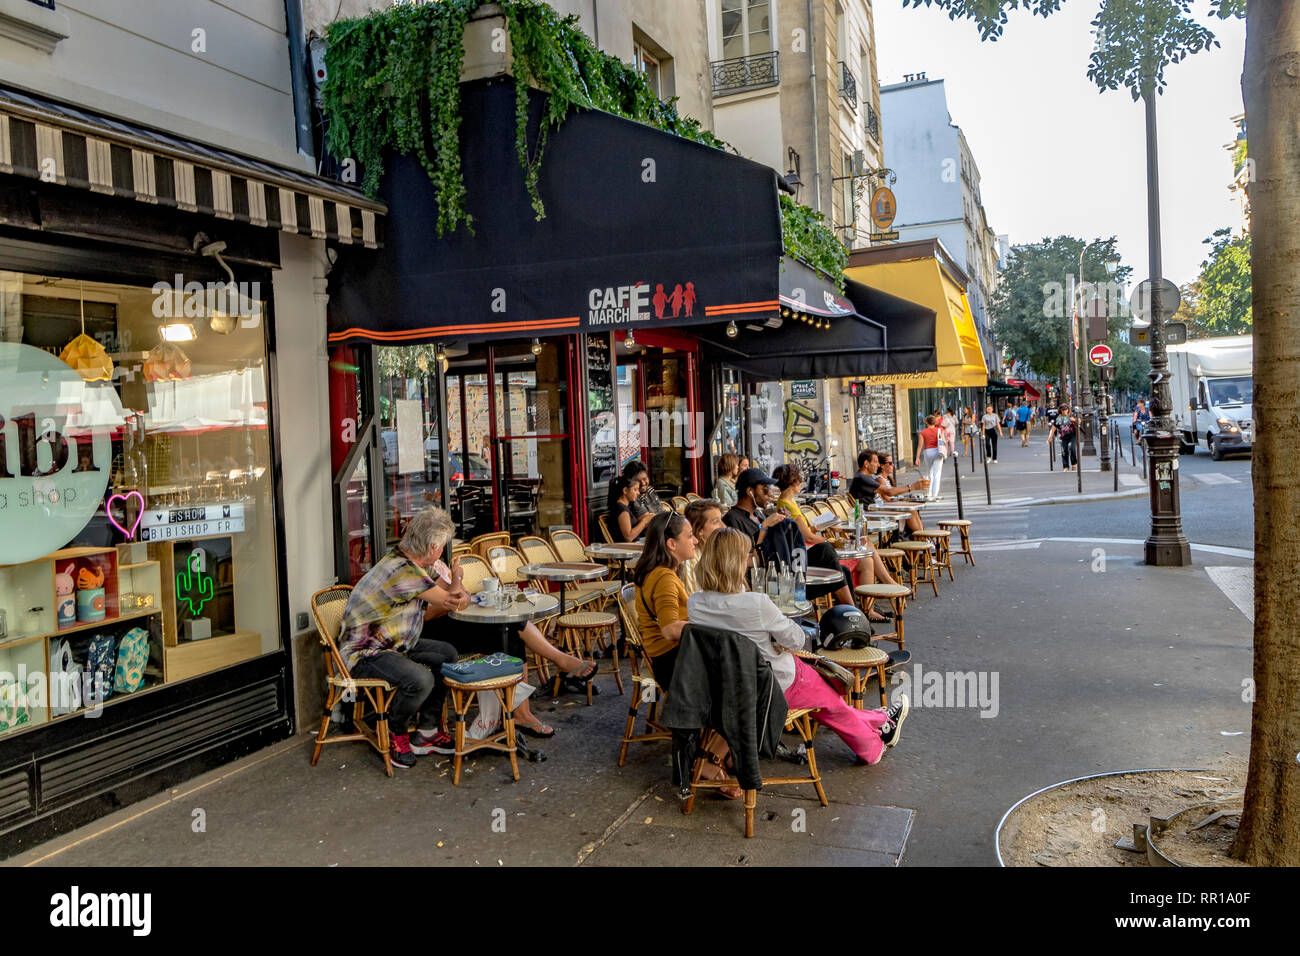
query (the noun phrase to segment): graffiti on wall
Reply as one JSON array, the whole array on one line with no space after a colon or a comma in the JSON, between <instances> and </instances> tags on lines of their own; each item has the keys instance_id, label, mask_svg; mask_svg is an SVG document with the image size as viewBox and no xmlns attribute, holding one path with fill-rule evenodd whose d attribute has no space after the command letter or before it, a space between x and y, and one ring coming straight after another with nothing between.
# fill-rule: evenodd
<instances>
[{"instance_id":1,"label":"graffiti on wall","mask_svg":"<svg viewBox=\"0 0 1300 956\"><path fill-rule=\"evenodd\" d=\"M785 428L784 441L784 449L788 459L795 455L808 454L819 456L823 453L823 444L818 436L816 426L820 419L816 411L801 401L792 398L786 400L784 411Z\"/></svg>"}]
</instances>

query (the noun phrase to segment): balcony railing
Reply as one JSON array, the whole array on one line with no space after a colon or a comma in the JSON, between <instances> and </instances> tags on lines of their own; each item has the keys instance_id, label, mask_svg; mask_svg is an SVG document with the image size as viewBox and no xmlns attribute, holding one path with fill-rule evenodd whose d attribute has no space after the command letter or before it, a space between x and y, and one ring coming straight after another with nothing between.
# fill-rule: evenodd
<instances>
[{"instance_id":1,"label":"balcony railing","mask_svg":"<svg viewBox=\"0 0 1300 956\"><path fill-rule=\"evenodd\" d=\"M880 138L879 117L870 103L866 104L865 129L868 135L879 144Z\"/></svg>"},{"instance_id":2,"label":"balcony railing","mask_svg":"<svg viewBox=\"0 0 1300 956\"><path fill-rule=\"evenodd\" d=\"M857 83L847 64L842 61L838 64L840 68L840 86L839 91L842 98L849 102L852 108L856 109L858 100L857 93Z\"/></svg>"},{"instance_id":3,"label":"balcony railing","mask_svg":"<svg viewBox=\"0 0 1300 956\"><path fill-rule=\"evenodd\" d=\"M715 95L723 95L779 84L778 51L710 62L712 77L712 90Z\"/></svg>"}]
</instances>

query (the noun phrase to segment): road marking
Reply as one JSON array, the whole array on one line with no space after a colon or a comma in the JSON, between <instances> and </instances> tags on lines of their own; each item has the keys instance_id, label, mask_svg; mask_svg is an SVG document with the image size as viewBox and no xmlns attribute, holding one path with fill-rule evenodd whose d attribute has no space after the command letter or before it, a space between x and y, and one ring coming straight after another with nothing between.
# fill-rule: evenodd
<instances>
[{"instance_id":1,"label":"road marking","mask_svg":"<svg viewBox=\"0 0 1300 956\"><path fill-rule=\"evenodd\" d=\"M1035 540L1033 541L1026 541L1009 544L991 544L987 545L975 543L972 543L971 547L973 551L983 552L1002 551L1025 550L1038 550L1041 546L1043 540Z\"/></svg>"},{"instance_id":2,"label":"road marking","mask_svg":"<svg viewBox=\"0 0 1300 956\"><path fill-rule=\"evenodd\" d=\"M1222 485L1235 483L1239 483L1238 479L1233 478L1225 474L1212 472L1210 473L1198 473L1193 475L1199 482L1209 485Z\"/></svg>"},{"instance_id":3,"label":"road marking","mask_svg":"<svg viewBox=\"0 0 1300 956\"><path fill-rule=\"evenodd\" d=\"M1119 474L1119 484L1131 487L1138 487L1147 483L1139 475L1129 474Z\"/></svg>"},{"instance_id":4,"label":"road marking","mask_svg":"<svg viewBox=\"0 0 1300 956\"><path fill-rule=\"evenodd\" d=\"M1041 540L1070 543L1106 544L1145 546L1145 540L1138 539L1094 538L1068 537L1049 537ZM1190 543L1190 548L1216 554L1247 559L1253 559L1255 555L1254 551L1229 547Z\"/></svg>"},{"instance_id":5,"label":"road marking","mask_svg":"<svg viewBox=\"0 0 1300 956\"><path fill-rule=\"evenodd\" d=\"M1205 568L1207 574L1213 582L1252 623L1254 622L1254 588L1253 567L1227 566L1214 566Z\"/></svg>"}]
</instances>

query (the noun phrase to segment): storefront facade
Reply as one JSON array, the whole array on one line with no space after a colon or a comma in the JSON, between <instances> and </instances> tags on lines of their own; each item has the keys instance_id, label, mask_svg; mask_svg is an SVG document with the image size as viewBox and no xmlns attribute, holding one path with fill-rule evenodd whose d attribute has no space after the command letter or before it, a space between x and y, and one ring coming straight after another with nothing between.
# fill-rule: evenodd
<instances>
[{"instance_id":1,"label":"storefront facade","mask_svg":"<svg viewBox=\"0 0 1300 956\"><path fill-rule=\"evenodd\" d=\"M296 722L288 529L306 524L283 453L282 422L297 409L280 401L286 382L277 341L311 319L297 308L313 294L305 263L325 242L373 241L377 206L317 179L13 89L0 90L0 368L0 840L0 858L290 734Z\"/></svg>"}]
</instances>

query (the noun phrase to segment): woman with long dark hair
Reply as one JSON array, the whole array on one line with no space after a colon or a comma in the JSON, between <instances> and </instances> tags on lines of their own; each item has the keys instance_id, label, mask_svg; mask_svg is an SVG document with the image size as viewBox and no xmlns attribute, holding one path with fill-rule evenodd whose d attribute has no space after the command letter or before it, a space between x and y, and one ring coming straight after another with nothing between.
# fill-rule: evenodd
<instances>
[{"instance_id":1,"label":"woman with long dark hair","mask_svg":"<svg viewBox=\"0 0 1300 956\"><path fill-rule=\"evenodd\" d=\"M636 589L636 608L642 645L650 659L656 682L667 692L670 685L681 633L687 621L686 608L688 593L678 573L681 563L696 556L696 538L688 521L681 515L671 512L654 516L647 531L644 549L632 575Z\"/></svg>"},{"instance_id":2,"label":"woman with long dark hair","mask_svg":"<svg viewBox=\"0 0 1300 956\"><path fill-rule=\"evenodd\" d=\"M628 478L619 476L612 480L609 487L606 516L606 522L615 542L630 542L638 539L650 523L654 515L648 512L634 519L632 513L632 506L639 492L639 483Z\"/></svg>"}]
</instances>

